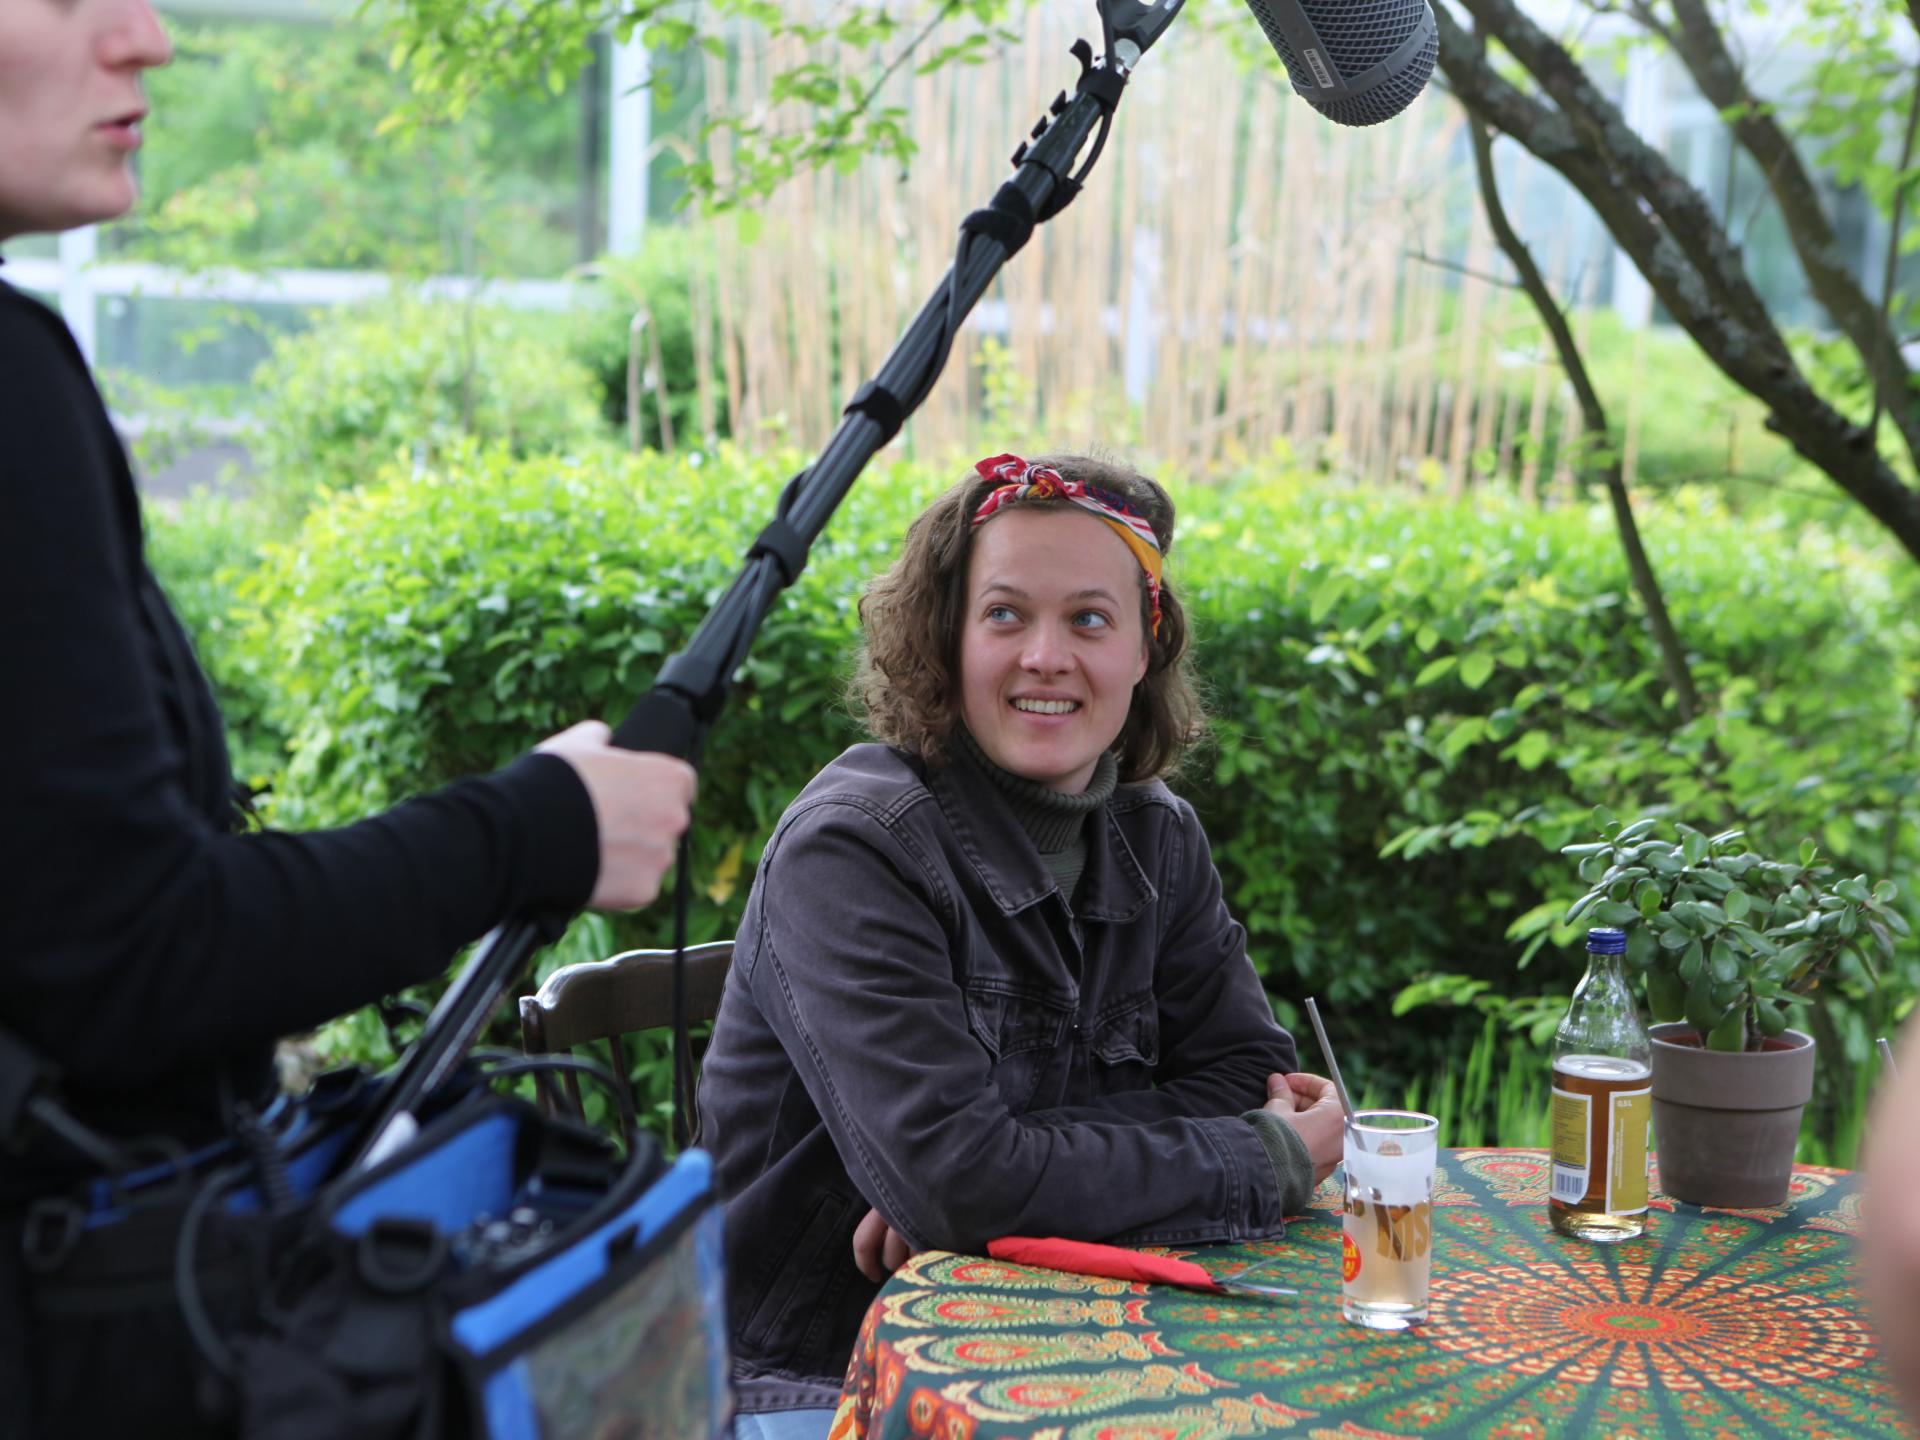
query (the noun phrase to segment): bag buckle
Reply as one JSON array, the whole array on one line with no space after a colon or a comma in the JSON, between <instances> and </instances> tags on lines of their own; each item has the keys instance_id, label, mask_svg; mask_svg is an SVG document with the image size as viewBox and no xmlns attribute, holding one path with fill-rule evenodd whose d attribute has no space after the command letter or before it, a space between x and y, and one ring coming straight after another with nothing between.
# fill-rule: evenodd
<instances>
[{"instance_id":1,"label":"bag buckle","mask_svg":"<svg viewBox=\"0 0 1920 1440\"><path fill-rule=\"evenodd\" d=\"M41 1198L29 1207L21 1232L21 1251L23 1262L29 1271L39 1276L50 1276L64 1266L77 1249L85 1231L86 1213L70 1199Z\"/></svg>"},{"instance_id":2,"label":"bag buckle","mask_svg":"<svg viewBox=\"0 0 1920 1440\"><path fill-rule=\"evenodd\" d=\"M431 1222L415 1219L387 1218L376 1221L359 1235L355 1248L356 1270L363 1282L375 1292L388 1295L405 1295L418 1292L433 1282L445 1267L450 1253L447 1239Z\"/></svg>"}]
</instances>

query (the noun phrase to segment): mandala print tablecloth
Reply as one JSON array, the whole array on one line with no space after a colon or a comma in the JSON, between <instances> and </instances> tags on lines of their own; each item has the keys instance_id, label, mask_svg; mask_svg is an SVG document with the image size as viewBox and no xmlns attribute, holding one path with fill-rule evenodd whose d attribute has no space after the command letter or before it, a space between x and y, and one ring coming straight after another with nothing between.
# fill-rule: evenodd
<instances>
[{"instance_id":1,"label":"mandala print tablecloth","mask_svg":"<svg viewBox=\"0 0 1920 1440\"><path fill-rule=\"evenodd\" d=\"M1257 1258L1286 1257L1276 1269L1305 1291L1298 1304L1263 1304L928 1251L900 1269L875 1301L854 1355L833 1439L1033 1437L1037 1440L1206 1440L1277 1434L1321 1439L1644 1440L1671 1435L1786 1437L1911 1436L1880 1366L1849 1270L1860 1205L1851 1175L1801 1167L1786 1207L1749 1211L1705 1210L1656 1197L1648 1236L1602 1248L1554 1235L1545 1216L1546 1161L1538 1151L1460 1150L1444 1154L1436 1190L1434 1283L1429 1324L1407 1334L1371 1332L1343 1323L1339 1307L1340 1216L1330 1186L1282 1241L1182 1252L1222 1274Z\"/></svg>"}]
</instances>

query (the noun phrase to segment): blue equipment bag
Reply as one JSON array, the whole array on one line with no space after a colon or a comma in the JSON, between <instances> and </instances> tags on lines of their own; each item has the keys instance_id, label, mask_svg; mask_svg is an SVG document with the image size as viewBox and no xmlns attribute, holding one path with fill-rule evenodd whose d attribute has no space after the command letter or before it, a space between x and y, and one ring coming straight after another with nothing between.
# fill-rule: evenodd
<instances>
[{"instance_id":1,"label":"blue equipment bag","mask_svg":"<svg viewBox=\"0 0 1920 1440\"><path fill-rule=\"evenodd\" d=\"M34 1209L23 1246L33 1287L28 1323L99 1324L104 1345L170 1324L205 1374L175 1374L173 1403L217 1418L188 1428L251 1440L599 1440L722 1440L732 1427L720 1209L710 1157L691 1148L669 1165L652 1139L628 1126L624 1155L602 1132L485 1089L486 1069L470 1063L435 1093L421 1132L383 1161L351 1174L346 1159L386 1086L355 1071L326 1075L300 1100L286 1098L217 1147L142 1170L124 1169ZM569 1056L498 1064L494 1076L553 1066L599 1068Z\"/></svg>"},{"instance_id":2,"label":"blue equipment bag","mask_svg":"<svg viewBox=\"0 0 1920 1440\"><path fill-rule=\"evenodd\" d=\"M721 1211L709 1156L691 1149L669 1166L644 1136L622 1162L597 1132L546 1116L520 1100L481 1094L445 1113L387 1160L318 1194L280 1264L259 1324L212 1343L209 1360L231 1383L238 1434L248 1440L464 1436L496 1440L588 1440L609 1435L689 1440L728 1434L732 1408L723 1296ZM259 1203L250 1188L225 1199L227 1217ZM186 1230L194 1236L209 1206L201 1206ZM193 1274L191 1245L179 1273Z\"/></svg>"},{"instance_id":3,"label":"blue equipment bag","mask_svg":"<svg viewBox=\"0 0 1920 1440\"><path fill-rule=\"evenodd\" d=\"M688 1151L656 1184L569 1249L493 1286L493 1295L464 1304L451 1318L448 1337L486 1420L480 1431L494 1440L561 1440L609 1436L724 1436L732 1420L724 1313L721 1209L714 1201L712 1163L704 1151Z\"/></svg>"}]
</instances>

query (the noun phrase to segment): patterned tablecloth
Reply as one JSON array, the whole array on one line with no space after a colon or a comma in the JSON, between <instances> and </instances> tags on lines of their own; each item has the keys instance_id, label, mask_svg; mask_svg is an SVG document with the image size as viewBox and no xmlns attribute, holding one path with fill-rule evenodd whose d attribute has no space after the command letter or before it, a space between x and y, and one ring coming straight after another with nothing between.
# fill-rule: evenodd
<instances>
[{"instance_id":1,"label":"patterned tablecloth","mask_svg":"<svg viewBox=\"0 0 1920 1440\"><path fill-rule=\"evenodd\" d=\"M1848 1173L1800 1167L1787 1206L1759 1211L1706 1210L1656 1197L1647 1235L1607 1247L1582 1244L1551 1232L1545 1204L1547 1163L1538 1150L1445 1151L1436 1187L1434 1279L1429 1323L1403 1334L1363 1330L1341 1320L1339 1199L1330 1185L1281 1241L1174 1252L1224 1274L1257 1257L1282 1257L1273 1278L1303 1288L1299 1302L1261 1303L928 1251L901 1267L875 1300L854 1355L832 1437L1075 1440L1196 1440L1273 1434L1332 1440L1482 1437L1486 1440L1643 1440L1672 1435L1789 1437L1908 1436L1849 1275L1860 1201Z\"/></svg>"}]
</instances>

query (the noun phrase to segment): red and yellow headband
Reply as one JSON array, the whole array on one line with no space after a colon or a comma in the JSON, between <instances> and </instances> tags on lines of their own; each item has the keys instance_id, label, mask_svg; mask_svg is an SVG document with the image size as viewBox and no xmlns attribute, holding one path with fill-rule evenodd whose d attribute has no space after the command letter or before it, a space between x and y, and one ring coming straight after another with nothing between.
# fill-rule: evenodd
<instances>
[{"instance_id":1,"label":"red and yellow headband","mask_svg":"<svg viewBox=\"0 0 1920 1440\"><path fill-rule=\"evenodd\" d=\"M971 517L976 527L1006 506L1030 500L1064 499L1098 517L1124 539L1147 576L1151 634L1157 636L1161 615L1160 601L1163 561L1159 543L1150 523L1119 496L1078 481L1068 480L1047 466L1032 466L1016 455L1003 454L978 461L975 470L985 478L1004 482L987 494Z\"/></svg>"}]
</instances>

